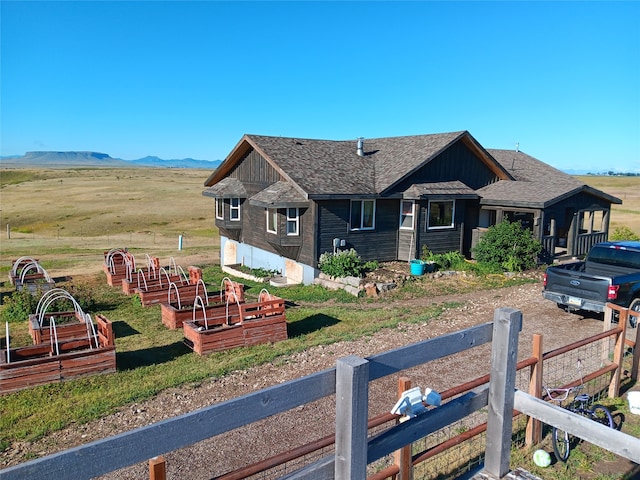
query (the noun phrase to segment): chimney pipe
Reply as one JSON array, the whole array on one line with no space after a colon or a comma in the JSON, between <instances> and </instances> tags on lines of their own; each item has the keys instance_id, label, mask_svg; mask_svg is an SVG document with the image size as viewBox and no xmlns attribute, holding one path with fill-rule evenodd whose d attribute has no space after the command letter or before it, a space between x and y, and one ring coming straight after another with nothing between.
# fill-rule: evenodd
<instances>
[{"instance_id":1,"label":"chimney pipe","mask_svg":"<svg viewBox=\"0 0 640 480\"><path fill-rule=\"evenodd\" d=\"M359 137L357 140L357 155L362 156L364 156L363 147L364 138L363 137Z\"/></svg>"}]
</instances>

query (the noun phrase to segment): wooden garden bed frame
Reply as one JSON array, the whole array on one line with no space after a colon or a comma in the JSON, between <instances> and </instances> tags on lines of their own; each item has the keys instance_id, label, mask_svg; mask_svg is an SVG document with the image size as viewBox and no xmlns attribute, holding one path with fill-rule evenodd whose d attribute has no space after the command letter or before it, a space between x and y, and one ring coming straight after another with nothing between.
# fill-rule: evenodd
<instances>
[{"instance_id":1,"label":"wooden garden bed frame","mask_svg":"<svg viewBox=\"0 0 640 480\"><path fill-rule=\"evenodd\" d=\"M173 282L181 295L184 292L188 299L189 292L198 290L194 287L202 280L202 271L199 267L189 266L188 269L189 273L188 278L181 267L176 267L173 274L163 268L160 269L160 275L154 279L149 279L143 274L139 272L135 281L136 287L132 287L133 282L123 281L123 290L125 294L138 294L141 300L142 306L150 306L164 301L170 302L168 295ZM196 296L187 301L193 302ZM125 287L125 283L130 284Z\"/></svg>"},{"instance_id":2,"label":"wooden garden bed frame","mask_svg":"<svg viewBox=\"0 0 640 480\"><path fill-rule=\"evenodd\" d=\"M121 285L122 280L131 276L133 271L135 271L135 259L133 255L125 249L121 248L114 248L104 253L104 262L102 266L107 278L107 282L109 286Z\"/></svg>"},{"instance_id":3,"label":"wooden garden bed frame","mask_svg":"<svg viewBox=\"0 0 640 480\"><path fill-rule=\"evenodd\" d=\"M170 329L177 329L182 327L185 321L202 319L218 311L219 307L224 307L228 302L243 303L245 299L244 292L244 285L225 278L222 282L222 287L218 293L207 293L205 283L200 279L195 285L178 286L174 284L168 291L164 293L165 301L160 303L162 323ZM199 309L194 307L200 298ZM145 301L151 301L149 297L145 296Z\"/></svg>"},{"instance_id":4,"label":"wooden garden bed frame","mask_svg":"<svg viewBox=\"0 0 640 480\"><path fill-rule=\"evenodd\" d=\"M131 279L127 278L122 279L122 287L124 295L132 295L141 291L158 290L162 290L166 293L171 282L182 285L188 284L188 280L184 276L179 273L168 273L165 269L161 268L159 272L140 269L137 273L133 275Z\"/></svg>"},{"instance_id":5,"label":"wooden garden bed frame","mask_svg":"<svg viewBox=\"0 0 640 480\"><path fill-rule=\"evenodd\" d=\"M72 311L66 311L64 312L53 312L45 314L45 320L41 326L38 316L34 314L30 314L28 320L29 333L31 336L34 344L51 343L51 338L50 318L53 318L56 326L56 334L58 341L87 337L90 333L91 327L86 321L82 312Z\"/></svg>"},{"instance_id":6,"label":"wooden garden bed frame","mask_svg":"<svg viewBox=\"0 0 640 480\"><path fill-rule=\"evenodd\" d=\"M237 347L277 342L287 339L287 331L285 309L285 303L282 298L271 296L263 289L257 302L221 305L202 312L202 318L185 321L183 325L185 344L201 355ZM193 312L199 311L198 305L194 305Z\"/></svg>"},{"instance_id":7,"label":"wooden garden bed frame","mask_svg":"<svg viewBox=\"0 0 640 480\"><path fill-rule=\"evenodd\" d=\"M0 394L12 392L34 386L62 381L95 374L112 373L116 372L116 356L112 322L102 315L98 314L96 318L97 331L95 337L89 337L61 340L30 346L4 349L0 354Z\"/></svg>"},{"instance_id":8,"label":"wooden garden bed frame","mask_svg":"<svg viewBox=\"0 0 640 480\"><path fill-rule=\"evenodd\" d=\"M17 291L27 290L32 293L41 292L45 292L55 287L55 283L50 277L46 270L40 265L38 260L27 256L23 256L13 262L9 275L10 283L15 286Z\"/></svg>"}]
</instances>

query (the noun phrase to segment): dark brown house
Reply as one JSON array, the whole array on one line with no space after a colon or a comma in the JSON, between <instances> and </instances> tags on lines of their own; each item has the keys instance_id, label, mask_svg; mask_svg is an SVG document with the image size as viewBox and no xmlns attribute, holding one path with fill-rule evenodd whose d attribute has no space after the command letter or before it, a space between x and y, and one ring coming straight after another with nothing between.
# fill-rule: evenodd
<instances>
[{"instance_id":1,"label":"dark brown house","mask_svg":"<svg viewBox=\"0 0 640 480\"><path fill-rule=\"evenodd\" d=\"M292 282L311 283L317 274L317 263L321 253L352 248L365 260L391 261L418 258L424 245L434 252L458 251L467 256L485 229L505 218L522 221L545 246L545 260L551 259L561 245L569 255L582 255L594 242L607 239L610 205L620 200L588 186L568 175L518 151L486 150L466 131L450 133L347 141L336 141L245 135L219 167L206 181L203 194L215 198L215 220L221 234L221 265L242 264L251 267L278 270Z\"/></svg>"}]
</instances>

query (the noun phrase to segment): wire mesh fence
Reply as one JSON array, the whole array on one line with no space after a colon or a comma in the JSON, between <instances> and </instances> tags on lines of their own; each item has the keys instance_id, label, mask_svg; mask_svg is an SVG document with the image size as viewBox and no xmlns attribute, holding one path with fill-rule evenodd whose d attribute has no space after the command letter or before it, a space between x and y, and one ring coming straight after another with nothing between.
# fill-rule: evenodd
<instances>
[{"instance_id":1,"label":"wire mesh fence","mask_svg":"<svg viewBox=\"0 0 640 480\"><path fill-rule=\"evenodd\" d=\"M413 460L413 478L446 480L458 478L481 467L484 461L486 446L486 425L488 413L486 407L421 439L411 445ZM581 383L583 379L611 364L614 358L615 339L610 336L590 342L577 344L563 352L545 359L543 366L543 385L555 388L561 388L570 384ZM332 445L248 478L263 479L278 478L335 452ZM596 401L607 395L611 374L606 373L584 381L584 389ZM513 419L512 448L525 448L528 417L522 414L516 414ZM516 374L516 387L520 390L528 392L532 380L530 366L518 370ZM394 459L391 454L369 465L368 472L370 476L380 472L394 464ZM629 368L634 349L630 345L625 351L625 366ZM390 423L371 429L368 435L372 436L391 427Z\"/></svg>"}]
</instances>

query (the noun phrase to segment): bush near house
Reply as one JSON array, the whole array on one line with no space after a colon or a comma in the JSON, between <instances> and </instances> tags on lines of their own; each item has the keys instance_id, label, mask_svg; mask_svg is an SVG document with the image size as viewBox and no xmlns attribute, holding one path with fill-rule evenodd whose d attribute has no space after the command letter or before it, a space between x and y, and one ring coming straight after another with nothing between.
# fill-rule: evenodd
<instances>
[{"instance_id":1,"label":"bush near house","mask_svg":"<svg viewBox=\"0 0 640 480\"><path fill-rule=\"evenodd\" d=\"M489 228L476 246L472 248L476 260L500 271L522 271L536 267L537 257L542 251L542 244L531 236L530 231L522 227L521 221L511 222L506 220Z\"/></svg>"},{"instance_id":2,"label":"bush near house","mask_svg":"<svg viewBox=\"0 0 640 480\"><path fill-rule=\"evenodd\" d=\"M362 276L365 272L378 269L378 261L363 262L354 248L347 250L339 251L335 253L326 252L321 255L319 260L318 267L321 272L332 277L345 277L349 276L358 277Z\"/></svg>"},{"instance_id":3,"label":"bush near house","mask_svg":"<svg viewBox=\"0 0 640 480\"><path fill-rule=\"evenodd\" d=\"M622 226L615 227L612 234L608 237L610 241L622 241L627 240L636 241L640 240L640 236L633 232L629 227L625 225L620 225Z\"/></svg>"}]
</instances>

